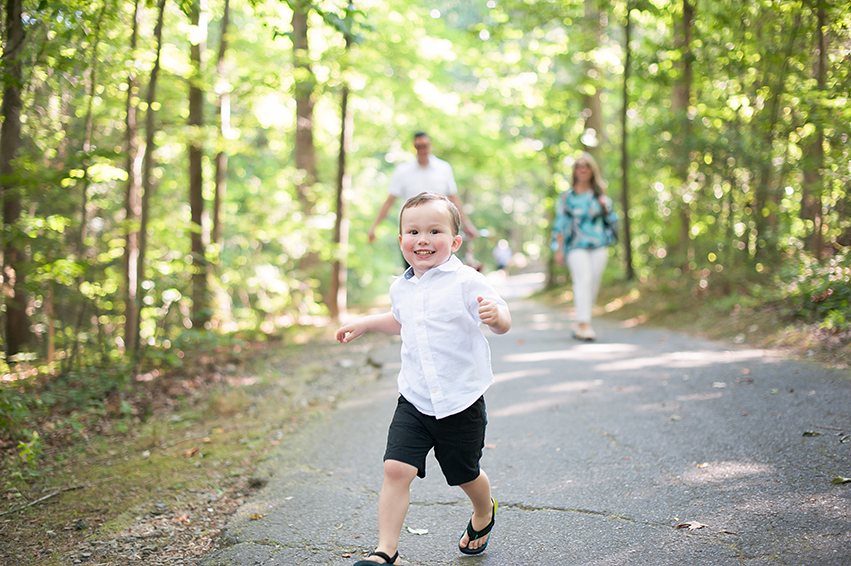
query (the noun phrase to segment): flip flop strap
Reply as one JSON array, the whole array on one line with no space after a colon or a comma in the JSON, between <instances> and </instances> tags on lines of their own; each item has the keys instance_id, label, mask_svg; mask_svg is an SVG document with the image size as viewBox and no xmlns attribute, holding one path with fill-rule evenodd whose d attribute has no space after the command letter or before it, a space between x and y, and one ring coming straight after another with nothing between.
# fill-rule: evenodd
<instances>
[{"instance_id":1,"label":"flip flop strap","mask_svg":"<svg viewBox=\"0 0 851 566\"><path fill-rule=\"evenodd\" d=\"M377 556L383 559L387 564L391 564L395 562L396 558L398 558L398 552L392 558L385 553L381 551L374 551L368 556Z\"/></svg>"},{"instance_id":2,"label":"flip flop strap","mask_svg":"<svg viewBox=\"0 0 851 566\"><path fill-rule=\"evenodd\" d=\"M467 533L470 541L476 540L485 536L490 533L494 525L493 517L491 521L483 530L479 531L475 530L472 525L472 521L469 522L467 528Z\"/></svg>"}]
</instances>

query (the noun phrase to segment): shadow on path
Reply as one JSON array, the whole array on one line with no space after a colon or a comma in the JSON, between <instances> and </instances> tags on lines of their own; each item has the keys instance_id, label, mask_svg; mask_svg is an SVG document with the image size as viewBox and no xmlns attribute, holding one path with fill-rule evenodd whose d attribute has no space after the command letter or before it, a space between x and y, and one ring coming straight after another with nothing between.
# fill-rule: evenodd
<instances>
[{"instance_id":1,"label":"shadow on path","mask_svg":"<svg viewBox=\"0 0 851 566\"><path fill-rule=\"evenodd\" d=\"M488 333L496 382L486 395L489 418L487 446L482 464L491 478L500 509L489 548L481 557L463 557L456 545L472 510L460 489L447 487L431 455L426 478L412 485L412 503L399 549L404 563L436 565L508 565L531 564L582 565L793 565L848 566L851 562L851 486L830 483L835 476L851 476L851 442L840 442L851 430L851 382L847 372L791 361L762 350L744 349L656 329L624 328L608 320L594 320L600 338L591 344L572 341L570 312L521 298L544 281L540 274L528 274L497 283L512 307L513 329L503 337ZM386 431L395 405L398 344L370 354L382 366L378 379L291 438L264 466L270 483L237 512L227 530L227 546L202 561L206 565L352 565L377 543L377 504Z\"/></svg>"}]
</instances>

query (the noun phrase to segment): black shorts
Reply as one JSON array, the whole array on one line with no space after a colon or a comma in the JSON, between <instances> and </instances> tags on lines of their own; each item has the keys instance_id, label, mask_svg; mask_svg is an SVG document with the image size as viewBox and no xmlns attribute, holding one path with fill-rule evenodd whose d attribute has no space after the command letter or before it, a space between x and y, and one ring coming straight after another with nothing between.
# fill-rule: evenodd
<instances>
[{"instance_id":1,"label":"black shorts","mask_svg":"<svg viewBox=\"0 0 851 566\"><path fill-rule=\"evenodd\" d=\"M424 478L426 474L426 458L429 451L434 448L436 458L449 485L456 486L475 480L480 474L479 464L484 446L485 432L487 421L484 397L480 398L464 411L441 419L422 414L411 404L400 395L393 420L389 429L384 460L396 460L417 467L419 477Z\"/></svg>"}]
</instances>

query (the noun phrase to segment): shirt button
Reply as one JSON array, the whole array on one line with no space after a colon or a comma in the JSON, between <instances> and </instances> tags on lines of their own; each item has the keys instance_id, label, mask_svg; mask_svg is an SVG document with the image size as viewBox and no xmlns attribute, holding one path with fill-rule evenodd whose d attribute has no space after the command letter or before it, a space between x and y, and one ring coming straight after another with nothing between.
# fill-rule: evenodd
<instances>
[{"instance_id":1,"label":"shirt button","mask_svg":"<svg viewBox=\"0 0 851 566\"><path fill-rule=\"evenodd\" d=\"M416 322L417 325L421 325L422 324L422 320L418 319Z\"/></svg>"},{"instance_id":2,"label":"shirt button","mask_svg":"<svg viewBox=\"0 0 851 566\"><path fill-rule=\"evenodd\" d=\"M424 354L423 357L424 360L428 360L429 359L429 355L428 354Z\"/></svg>"},{"instance_id":3,"label":"shirt button","mask_svg":"<svg viewBox=\"0 0 851 566\"><path fill-rule=\"evenodd\" d=\"M431 389L431 393L434 394L436 394L438 391L439 390L435 387Z\"/></svg>"}]
</instances>

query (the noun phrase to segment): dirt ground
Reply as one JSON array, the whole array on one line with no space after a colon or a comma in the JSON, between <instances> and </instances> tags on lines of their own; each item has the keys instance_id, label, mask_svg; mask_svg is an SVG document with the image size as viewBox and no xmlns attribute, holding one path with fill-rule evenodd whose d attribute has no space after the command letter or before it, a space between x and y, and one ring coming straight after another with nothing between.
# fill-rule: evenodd
<instances>
[{"instance_id":1,"label":"dirt ground","mask_svg":"<svg viewBox=\"0 0 851 566\"><path fill-rule=\"evenodd\" d=\"M228 519L251 493L266 482L252 476L255 466L288 435L333 406L361 381L373 379L378 375L367 354L371 346L395 339L377 334L360 340L358 345L336 348L326 336L286 348L276 344L255 345L251 352L242 352L237 362L231 356L199 364L200 371L162 378L163 383L150 388L149 405L150 417L119 433L115 423L101 423L96 431L73 438L64 433L45 438L44 474L26 482L6 482L6 490L0 493L0 566L43 566L83 564L97 566L144 564L148 566L193 564L216 548ZM19 448L7 445L1 457L7 462L17 456Z\"/></svg>"}]
</instances>

